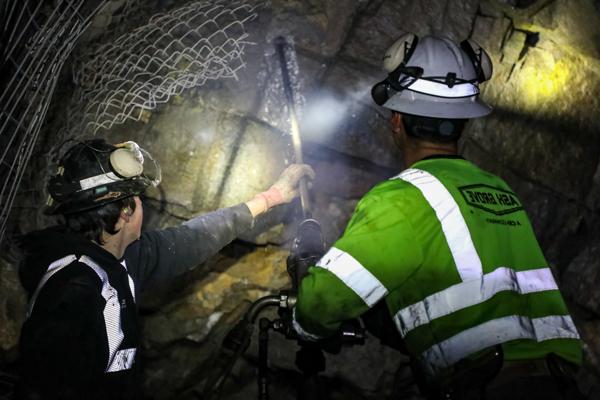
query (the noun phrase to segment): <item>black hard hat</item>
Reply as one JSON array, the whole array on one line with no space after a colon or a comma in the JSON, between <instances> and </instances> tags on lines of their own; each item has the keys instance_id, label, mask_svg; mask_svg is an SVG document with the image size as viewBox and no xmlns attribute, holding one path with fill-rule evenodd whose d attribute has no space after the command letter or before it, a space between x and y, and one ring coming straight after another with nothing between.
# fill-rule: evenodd
<instances>
[{"instance_id":1,"label":"black hard hat","mask_svg":"<svg viewBox=\"0 0 600 400\"><path fill-rule=\"evenodd\" d=\"M78 142L67 150L59 162L57 173L49 179L48 190L50 195L46 210L46 214L69 214L96 208L114 201L142 193L148 186L156 186L160 183L161 175L159 164L145 151L134 142L127 142L115 145L109 144L103 138Z\"/></svg>"}]
</instances>

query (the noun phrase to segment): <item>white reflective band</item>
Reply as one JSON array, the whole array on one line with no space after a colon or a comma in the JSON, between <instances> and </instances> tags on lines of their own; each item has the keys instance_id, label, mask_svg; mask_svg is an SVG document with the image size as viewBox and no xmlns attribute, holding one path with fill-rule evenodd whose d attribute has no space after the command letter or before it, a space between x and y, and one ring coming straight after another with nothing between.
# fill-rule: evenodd
<instances>
[{"instance_id":1,"label":"white reflective band","mask_svg":"<svg viewBox=\"0 0 600 400\"><path fill-rule=\"evenodd\" d=\"M46 272L41 279L29 303L26 318L30 317L33 310L34 305L39 294L42 288L46 283L53 275L67 266L78 258L74 255L68 255L50 264Z\"/></svg>"},{"instance_id":2,"label":"white reflective band","mask_svg":"<svg viewBox=\"0 0 600 400\"><path fill-rule=\"evenodd\" d=\"M78 259L75 255L68 255L50 264L46 272L40 281L33 295L28 308L27 319L31 314L33 307L41 289L53 275L75 261L78 261L90 267L98 276L102 283L101 294L106 301L106 303L103 313L107 335L109 351L109 357L106 372L113 372L126 369L130 369L135 359L136 348L126 349L117 351L124 339L124 335L121 328L120 307L117 291L110 284L105 271L100 267L89 257L83 256ZM133 281L128 273L130 288L135 301L135 294ZM126 268L125 261L121 264Z\"/></svg>"},{"instance_id":3,"label":"white reflective band","mask_svg":"<svg viewBox=\"0 0 600 400\"><path fill-rule=\"evenodd\" d=\"M316 341L322 338L322 337L310 333L304 330L298 322L297 323L296 316L296 308L293 309L293 314L292 325L294 329L300 338L309 341Z\"/></svg>"},{"instance_id":4,"label":"white reflective band","mask_svg":"<svg viewBox=\"0 0 600 400\"><path fill-rule=\"evenodd\" d=\"M109 368L113 367L114 359L118 350L122 343L124 338L124 334L121 328L121 319L120 306L117 292L110 284L106 272L90 258L86 256L82 256L79 261L87 265L96 272L102 283L101 295L106 301L105 307L103 313L108 341L108 346L109 354L106 372L109 372Z\"/></svg>"},{"instance_id":5,"label":"white reflective band","mask_svg":"<svg viewBox=\"0 0 600 400\"><path fill-rule=\"evenodd\" d=\"M130 349L125 349L117 351L115 355L111 364L105 372L115 372L130 369L135 361L135 357L137 349L135 348L128 348Z\"/></svg>"},{"instance_id":6,"label":"white reflective band","mask_svg":"<svg viewBox=\"0 0 600 400\"><path fill-rule=\"evenodd\" d=\"M84 179L80 181L81 190L85 190L99 186L117 181L123 180L113 173L109 172L104 174L99 175Z\"/></svg>"},{"instance_id":7,"label":"white reflective band","mask_svg":"<svg viewBox=\"0 0 600 400\"><path fill-rule=\"evenodd\" d=\"M130 289L134 303L136 301L135 288L135 284L131 276L128 272L127 266L126 264L126 260L122 260L121 265L124 267L127 272L127 273L129 284Z\"/></svg>"},{"instance_id":8,"label":"white reflective band","mask_svg":"<svg viewBox=\"0 0 600 400\"><path fill-rule=\"evenodd\" d=\"M374 306L383 296L387 295L388 291L385 287L376 277L349 254L334 247L332 247L319 261L316 265L331 272L346 284L350 288L370 307Z\"/></svg>"},{"instance_id":9,"label":"white reflective band","mask_svg":"<svg viewBox=\"0 0 600 400\"><path fill-rule=\"evenodd\" d=\"M551 316L532 319L522 316L515 315L492 320L462 332L440 343L433 346L421 355L433 374L440 370L448 367L460 360L476 352L501 343L519 339L530 339L539 342L552 339L579 339L579 335L570 316L566 315Z\"/></svg>"},{"instance_id":10,"label":"white reflective band","mask_svg":"<svg viewBox=\"0 0 600 400\"><path fill-rule=\"evenodd\" d=\"M564 316L560 315L555 315L541 318L537 318L532 320L535 331L537 341L539 342L547 340L563 338L580 339L580 337L572 319L569 315Z\"/></svg>"},{"instance_id":11,"label":"white reflective band","mask_svg":"<svg viewBox=\"0 0 600 400\"><path fill-rule=\"evenodd\" d=\"M480 278L482 274L482 265L471 238L470 233L458 205L452 196L440 181L428 172L417 169L407 169L396 177L412 184L420 190L429 204L435 212L437 217L441 224L442 229L451 252L459 274L463 281L467 281Z\"/></svg>"},{"instance_id":12,"label":"white reflective band","mask_svg":"<svg viewBox=\"0 0 600 400\"><path fill-rule=\"evenodd\" d=\"M409 306L397 312L394 318L399 331L403 337L412 330L422 325L428 324L433 320L474 305L485 302L501 291L511 291L524 294L552 290L559 290L550 269L546 268L517 272L509 268L501 267L477 279L457 284L427 297L422 301Z\"/></svg>"},{"instance_id":13,"label":"white reflective band","mask_svg":"<svg viewBox=\"0 0 600 400\"><path fill-rule=\"evenodd\" d=\"M479 90L477 86L471 83L457 83L451 88L445 83L421 79L418 79L408 86L406 90L409 90L421 93L440 97L453 98L471 97L479 94Z\"/></svg>"}]
</instances>

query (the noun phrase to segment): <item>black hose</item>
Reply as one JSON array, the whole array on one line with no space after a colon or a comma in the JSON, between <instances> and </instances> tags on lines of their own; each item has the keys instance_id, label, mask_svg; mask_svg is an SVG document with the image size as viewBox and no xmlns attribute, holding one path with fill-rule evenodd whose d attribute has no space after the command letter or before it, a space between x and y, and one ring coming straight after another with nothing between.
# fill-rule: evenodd
<instances>
[{"instance_id":1,"label":"black hose","mask_svg":"<svg viewBox=\"0 0 600 400\"><path fill-rule=\"evenodd\" d=\"M280 299L281 299L279 295L270 295L261 298L255 301L247 311L244 316L244 319L247 319L250 323L254 323L258 315L262 310L264 308L270 306L280 306Z\"/></svg>"},{"instance_id":2,"label":"black hose","mask_svg":"<svg viewBox=\"0 0 600 400\"><path fill-rule=\"evenodd\" d=\"M269 330L271 327L271 322L266 318L261 318L259 322L259 357L258 380L258 400L269 400L269 387L268 364L268 348Z\"/></svg>"},{"instance_id":3,"label":"black hose","mask_svg":"<svg viewBox=\"0 0 600 400\"><path fill-rule=\"evenodd\" d=\"M261 298L255 301L245 313L243 318L232 328L225 337L213 363L213 367L206 381L204 388L204 399L208 400L219 399L225 382L237 360L243 355L249 346L254 327L255 320L261 311L267 306L280 306L280 296L276 295L269 295Z\"/></svg>"}]
</instances>

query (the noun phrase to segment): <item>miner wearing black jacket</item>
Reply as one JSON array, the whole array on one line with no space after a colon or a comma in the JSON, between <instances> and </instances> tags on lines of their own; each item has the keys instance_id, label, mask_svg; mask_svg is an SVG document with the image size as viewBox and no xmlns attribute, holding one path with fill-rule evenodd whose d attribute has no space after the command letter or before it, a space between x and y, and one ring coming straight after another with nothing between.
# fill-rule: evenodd
<instances>
[{"instance_id":1,"label":"miner wearing black jacket","mask_svg":"<svg viewBox=\"0 0 600 400\"><path fill-rule=\"evenodd\" d=\"M215 211L192 219L177 227L141 233L143 210L138 194L150 185L158 185L161 171L150 155L133 142L111 146L101 139L77 143L62 156L57 174L50 179L49 190L52 200L49 212L65 216L60 225L26 235L21 242L23 257L20 269L21 281L30 298L27 318L23 326L20 343L21 361L21 376L16 395L20 399L135 399L138 394L138 355L139 339L136 298L145 287L164 282L200 264L253 225L256 216L279 204L287 203L297 196L297 185L302 176L314 177L314 173L307 165L293 165L287 168L272 187L245 203Z\"/></svg>"}]
</instances>

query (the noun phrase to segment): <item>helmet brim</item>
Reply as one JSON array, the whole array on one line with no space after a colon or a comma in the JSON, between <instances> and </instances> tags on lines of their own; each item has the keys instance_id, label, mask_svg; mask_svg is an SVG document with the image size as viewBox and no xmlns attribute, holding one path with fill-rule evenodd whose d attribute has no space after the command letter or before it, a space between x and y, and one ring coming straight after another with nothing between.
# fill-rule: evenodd
<instances>
[{"instance_id":1,"label":"helmet brim","mask_svg":"<svg viewBox=\"0 0 600 400\"><path fill-rule=\"evenodd\" d=\"M47 215L56 215L61 214L65 215L88 211L125 198L141 194L145 191L147 187L152 186L152 182L143 177L137 177L135 178L116 182L109 185L105 185L104 190L100 193L94 188L74 193L69 196L69 200L62 202L55 202L51 205L47 206L43 212Z\"/></svg>"},{"instance_id":2,"label":"helmet brim","mask_svg":"<svg viewBox=\"0 0 600 400\"><path fill-rule=\"evenodd\" d=\"M476 118L485 116L491 113L492 107L482 101L476 96L465 98L445 98L422 94L407 89L403 91L395 94L385 102L382 106L389 109L402 113L435 118L464 119Z\"/></svg>"}]
</instances>

